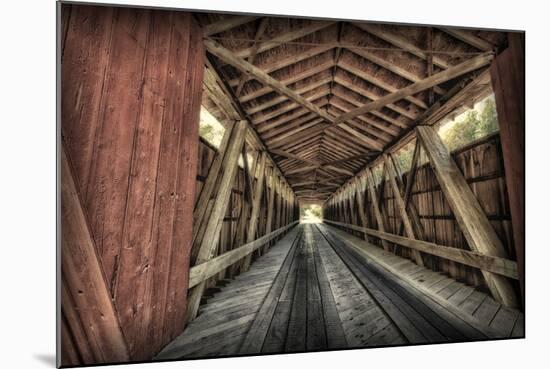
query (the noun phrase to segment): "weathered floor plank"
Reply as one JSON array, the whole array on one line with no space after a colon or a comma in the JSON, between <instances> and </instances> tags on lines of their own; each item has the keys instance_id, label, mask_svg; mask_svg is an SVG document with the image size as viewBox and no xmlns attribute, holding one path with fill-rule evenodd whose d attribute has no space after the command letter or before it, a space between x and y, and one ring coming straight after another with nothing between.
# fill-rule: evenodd
<instances>
[{"instance_id":1,"label":"weathered floor plank","mask_svg":"<svg viewBox=\"0 0 550 369\"><path fill-rule=\"evenodd\" d=\"M232 280L225 280L201 308L199 316L191 322L183 333L161 351L157 359L196 358L266 353L303 352L342 348L373 347L413 343L448 342L524 336L524 316L519 311L502 306L486 294L446 276L417 265L410 260L399 257L346 232L324 225L301 224L276 243L268 252L256 260L248 271Z\"/></svg>"}]
</instances>

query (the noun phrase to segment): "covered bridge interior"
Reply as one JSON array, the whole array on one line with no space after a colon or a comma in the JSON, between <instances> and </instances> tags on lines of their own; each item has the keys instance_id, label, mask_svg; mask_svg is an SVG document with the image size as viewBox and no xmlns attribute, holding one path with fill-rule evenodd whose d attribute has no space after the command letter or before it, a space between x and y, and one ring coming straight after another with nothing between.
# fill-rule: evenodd
<instances>
[{"instance_id":1,"label":"covered bridge interior","mask_svg":"<svg viewBox=\"0 0 550 369\"><path fill-rule=\"evenodd\" d=\"M189 358L479 340L523 336L524 174L524 35L519 33L432 26L410 26L364 22L107 7L63 4L60 9L61 111L61 357L64 365ZM437 128L492 94L496 103L498 131L450 151ZM225 128L216 146L199 137L200 109L208 110ZM320 204L323 214L321 223L300 222L300 206ZM406 169L397 154L408 146L413 153Z\"/></svg>"}]
</instances>

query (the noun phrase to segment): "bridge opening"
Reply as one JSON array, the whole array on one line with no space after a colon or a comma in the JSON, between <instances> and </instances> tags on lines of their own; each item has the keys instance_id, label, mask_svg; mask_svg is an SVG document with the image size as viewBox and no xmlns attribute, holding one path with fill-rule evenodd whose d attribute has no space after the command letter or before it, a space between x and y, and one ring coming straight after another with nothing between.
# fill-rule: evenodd
<instances>
[{"instance_id":1,"label":"bridge opening","mask_svg":"<svg viewBox=\"0 0 550 369\"><path fill-rule=\"evenodd\" d=\"M72 365L307 351L520 337L524 336L524 190L523 33L426 26L405 26L364 22L107 7L62 4L61 172L63 297L61 307L63 365Z\"/></svg>"},{"instance_id":2,"label":"bridge opening","mask_svg":"<svg viewBox=\"0 0 550 369\"><path fill-rule=\"evenodd\" d=\"M321 223L322 221L323 209L321 205L317 204L300 204L300 223Z\"/></svg>"}]
</instances>

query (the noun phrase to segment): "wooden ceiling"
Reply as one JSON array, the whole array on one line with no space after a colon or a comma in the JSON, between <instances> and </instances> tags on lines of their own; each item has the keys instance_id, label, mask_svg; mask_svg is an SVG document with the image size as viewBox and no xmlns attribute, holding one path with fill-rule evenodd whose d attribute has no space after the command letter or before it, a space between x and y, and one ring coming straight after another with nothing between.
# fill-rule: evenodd
<instances>
[{"instance_id":1,"label":"wooden ceiling","mask_svg":"<svg viewBox=\"0 0 550 369\"><path fill-rule=\"evenodd\" d=\"M298 197L305 201L323 201L383 151L393 146L411 132L415 126L441 112L441 106L467 87L468 83L483 75L495 53L505 47L506 34L502 32L449 28L408 26L340 21L197 13L196 17L203 27L207 58L203 105L223 123L239 118L249 120L263 149L267 149ZM480 94L480 88L463 93L462 99L455 101L454 108L459 108Z\"/></svg>"}]
</instances>

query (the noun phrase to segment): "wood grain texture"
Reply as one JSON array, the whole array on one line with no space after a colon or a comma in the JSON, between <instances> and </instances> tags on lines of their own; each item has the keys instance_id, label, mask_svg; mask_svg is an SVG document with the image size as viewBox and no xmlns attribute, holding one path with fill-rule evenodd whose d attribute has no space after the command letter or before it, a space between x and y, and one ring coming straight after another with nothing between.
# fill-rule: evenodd
<instances>
[{"instance_id":1,"label":"wood grain texture","mask_svg":"<svg viewBox=\"0 0 550 369\"><path fill-rule=\"evenodd\" d=\"M74 163L77 185L106 277L128 345L131 360L141 360L149 358L183 329L186 297L182 287L187 287L189 256L192 233L192 211L194 202L198 153L198 127L201 96L204 51L202 47L200 28L187 13L139 9L72 5L69 10L66 40L62 60L62 97L61 128L69 159Z\"/></svg>"},{"instance_id":2,"label":"wood grain texture","mask_svg":"<svg viewBox=\"0 0 550 369\"><path fill-rule=\"evenodd\" d=\"M502 144L502 151L504 162L506 182L511 212L515 252L518 262L522 297L524 298L525 287L523 278L524 272L525 232L525 59L525 35L520 33L509 33L509 48L496 57L490 68L492 85L494 90L499 124L499 132Z\"/></svg>"},{"instance_id":3,"label":"wood grain texture","mask_svg":"<svg viewBox=\"0 0 550 369\"><path fill-rule=\"evenodd\" d=\"M68 159L62 145L61 156L61 194L62 214L61 257L62 291L61 306L63 317L62 351L65 355L61 357L61 364L84 365L125 361L129 359L128 346L124 337L115 307L111 299L103 270L80 199Z\"/></svg>"},{"instance_id":4,"label":"wood grain texture","mask_svg":"<svg viewBox=\"0 0 550 369\"><path fill-rule=\"evenodd\" d=\"M487 255L505 258L509 257L507 252L472 191L450 155L446 147L433 127L427 126L420 126L416 128L418 137L429 159L438 181L466 239L471 249ZM518 307L518 301L512 285L502 276L484 272L484 276L495 299L510 307Z\"/></svg>"}]
</instances>

